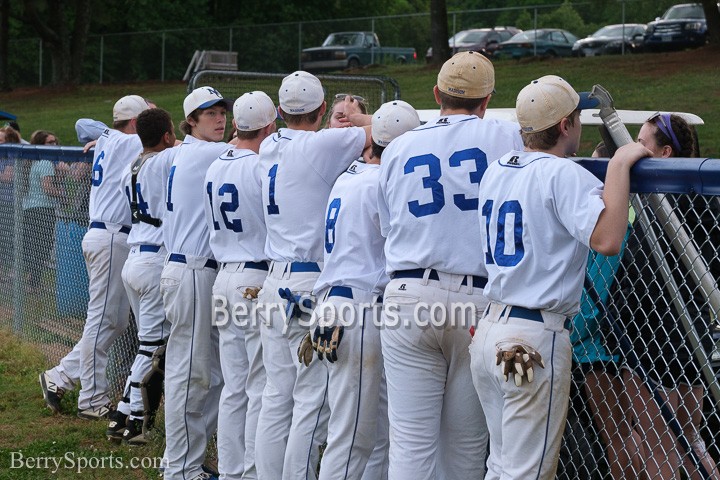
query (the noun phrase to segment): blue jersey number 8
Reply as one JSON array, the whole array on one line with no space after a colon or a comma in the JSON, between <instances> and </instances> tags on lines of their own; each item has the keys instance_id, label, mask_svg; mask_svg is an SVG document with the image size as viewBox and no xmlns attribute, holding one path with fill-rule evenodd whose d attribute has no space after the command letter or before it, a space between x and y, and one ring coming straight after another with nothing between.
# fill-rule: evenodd
<instances>
[{"instance_id":1,"label":"blue jersey number 8","mask_svg":"<svg viewBox=\"0 0 720 480\"><path fill-rule=\"evenodd\" d=\"M424 188L431 190L433 201L423 204L416 200L408 202L409 211L418 218L439 213L445 205L445 197L444 188L440 181L442 170L439 157L431 154L426 154L409 158L404 167L404 174L410 174L419 166L428 166L428 176L422 178ZM479 185L482 176L487 168L487 158L485 153L477 147L454 152L449 159L449 167L458 167L466 160L474 161L476 170L469 174L469 183ZM461 211L478 210L478 198L472 198L468 199L465 194L453 194L453 202Z\"/></svg>"},{"instance_id":2,"label":"blue jersey number 8","mask_svg":"<svg viewBox=\"0 0 720 480\"><path fill-rule=\"evenodd\" d=\"M486 264L496 264L503 267L511 267L516 265L521 261L524 256L524 246L522 238L523 233L522 214L522 208L520 204L517 200L506 201L501 204L498 213L496 229L496 239L494 248L493 250L490 235L490 227L494 200L487 200L483 206L482 213L486 220L485 224L486 228L487 242L488 249L485 253L486 260ZM514 219L511 242L514 246L514 254L510 255L505 254L506 246L508 242L506 238L506 223L508 214L513 214Z\"/></svg>"},{"instance_id":3,"label":"blue jersey number 8","mask_svg":"<svg viewBox=\"0 0 720 480\"><path fill-rule=\"evenodd\" d=\"M328 206L328 210L326 220L325 243L325 249L328 254L332 253L335 241L335 227L341 205L341 198L334 198Z\"/></svg>"}]
</instances>

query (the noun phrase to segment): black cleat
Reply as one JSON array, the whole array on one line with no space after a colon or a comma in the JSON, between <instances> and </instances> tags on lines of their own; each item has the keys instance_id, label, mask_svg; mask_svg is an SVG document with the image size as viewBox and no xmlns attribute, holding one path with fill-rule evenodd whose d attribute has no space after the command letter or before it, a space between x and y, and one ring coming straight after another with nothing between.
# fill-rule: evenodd
<instances>
[{"instance_id":1,"label":"black cleat","mask_svg":"<svg viewBox=\"0 0 720 480\"><path fill-rule=\"evenodd\" d=\"M110 421L106 430L106 435L109 441L119 443L123 438L127 426L128 416L119 411L116 410L107 415Z\"/></svg>"},{"instance_id":2,"label":"black cleat","mask_svg":"<svg viewBox=\"0 0 720 480\"><path fill-rule=\"evenodd\" d=\"M41 373L39 376L39 380L47 407L52 410L55 415L61 413L60 402L65 393L65 390L57 386L50 378L46 371Z\"/></svg>"}]
</instances>

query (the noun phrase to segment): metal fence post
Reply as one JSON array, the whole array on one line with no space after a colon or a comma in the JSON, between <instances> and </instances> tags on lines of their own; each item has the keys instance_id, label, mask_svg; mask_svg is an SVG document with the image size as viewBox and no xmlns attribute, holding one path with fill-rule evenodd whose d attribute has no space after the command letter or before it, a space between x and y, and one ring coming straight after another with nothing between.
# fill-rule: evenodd
<instances>
[{"instance_id":1,"label":"metal fence post","mask_svg":"<svg viewBox=\"0 0 720 480\"><path fill-rule=\"evenodd\" d=\"M302 22L298 22L298 70L301 70L302 52Z\"/></svg>"},{"instance_id":2,"label":"metal fence post","mask_svg":"<svg viewBox=\"0 0 720 480\"><path fill-rule=\"evenodd\" d=\"M161 37L161 73L161 81L164 82L165 78L165 71L166 49L166 33L167 32L163 31Z\"/></svg>"},{"instance_id":3,"label":"metal fence post","mask_svg":"<svg viewBox=\"0 0 720 480\"><path fill-rule=\"evenodd\" d=\"M228 50L230 53L233 49L232 41L233 35L233 29L231 26L229 29L229 45Z\"/></svg>"},{"instance_id":4,"label":"metal fence post","mask_svg":"<svg viewBox=\"0 0 720 480\"><path fill-rule=\"evenodd\" d=\"M15 152L13 172L13 206L14 204L13 213L14 217L13 228L13 268L14 272L13 281L13 331L17 334L22 337L24 310L24 268L22 255L23 251L23 240L22 236L23 224L23 214L21 192L20 185L22 184L21 167L23 163L28 160L22 159L20 154Z\"/></svg>"},{"instance_id":5,"label":"metal fence post","mask_svg":"<svg viewBox=\"0 0 720 480\"><path fill-rule=\"evenodd\" d=\"M99 83L102 84L103 78L103 68L104 46L104 35L100 35L100 60L99 65L100 63L99 76Z\"/></svg>"},{"instance_id":6,"label":"metal fence post","mask_svg":"<svg viewBox=\"0 0 720 480\"><path fill-rule=\"evenodd\" d=\"M369 63L374 64L375 62L375 58L374 60L375 54L375 47L374 43L371 47L371 62ZM375 20L374 16L371 20L371 30L373 34L373 38L374 38L375 32Z\"/></svg>"},{"instance_id":7,"label":"metal fence post","mask_svg":"<svg viewBox=\"0 0 720 480\"><path fill-rule=\"evenodd\" d=\"M42 84L42 60L43 54L42 39L39 39L39 65L38 69L39 81L39 85L41 88Z\"/></svg>"}]
</instances>

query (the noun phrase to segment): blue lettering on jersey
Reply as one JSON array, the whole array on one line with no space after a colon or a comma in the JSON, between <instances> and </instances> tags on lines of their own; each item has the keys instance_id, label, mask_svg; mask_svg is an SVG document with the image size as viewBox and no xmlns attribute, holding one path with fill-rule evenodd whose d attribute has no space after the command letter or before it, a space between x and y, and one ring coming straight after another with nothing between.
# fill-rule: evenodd
<instances>
[{"instance_id":1,"label":"blue lettering on jersey","mask_svg":"<svg viewBox=\"0 0 720 480\"><path fill-rule=\"evenodd\" d=\"M328 210L326 219L325 240L325 249L328 254L332 253L335 241L335 227L341 205L341 198L334 198L328 206Z\"/></svg>"},{"instance_id":2,"label":"blue lettering on jersey","mask_svg":"<svg viewBox=\"0 0 720 480\"><path fill-rule=\"evenodd\" d=\"M144 215L148 215L148 203L145 201L141 192L141 184L137 182L135 186L137 198L137 207L140 212Z\"/></svg>"},{"instance_id":3,"label":"blue lettering on jersey","mask_svg":"<svg viewBox=\"0 0 720 480\"><path fill-rule=\"evenodd\" d=\"M522 208L520 204L517 200L510 200L503 202L498 210L497 229L495 247L492 248L490 236L490 227L492 216L493 204L493 200L487 200L483 206L482 210L482 214L486 219L486 230L488 250L485 252L487 264L496 264L502 267L511 267L516 265L521 261L524 256L524 246L522 238L523 233L522 216ZM512 242L514 245L514 252L511 256L505 253L507 241L506 236L506 223L508 214L512 214L514 219L513 226L513 234Z\"/></svg>"},{"instance_id":4,"label":"blue lettering on jersey","mask_svg":"<svg viewBox=\"0 0 720 480\"><path fill-rule=\"evenodd\" d=\"M102 183L103 177L103 168L99 161L104 160L105 154L102 150L97 157L93 165L92 172L92 186L98 186Z\"/></svg>"},{"instance_id":5,"label":"blue lettering on jersey","mask_svg":"<svg viewBox=\"0 0 720 480\"><path fill-rule=\"evenodd\" d=\"M213 186L212 182L208 182L206 187L206 191L208 196L213 226L213 229L217 231L220 229L219 222L215 221L215 217L213 205Z\"/></svg>"},{"instance_id":6,"label":"blue lettering on jersey","mask_svg":"<svg viewBox=\"0 0 720 480\"><path fill-rule=\"evenodd\" d=\"M176 166L172 166L169 173L168 184L167 198L166 203L167 211L173 211L173 205L171 200L172 190L173 179L176 168Z\"/></svg>"},{"instance_id":7,"label":"blue lettering on jersey","mask_svg":"<svg viewBox=\"0 0 720 480\"><path fill-rule=\"evenodd\" d=\"M269 204L267 205L267 209L268 215L272 215L279 214L279 206L275 202L275 186L278 167L278 164L274 164L270 169L268 173L268 177L270 178L269 187Z\"/></svg>"},{"instance_id":8,"label":"blue lettering on jersey","mask_svg":"<svg viewBox=\"0 0 720 480\"><path fill-rule=\"evenodd\" d=\"M237 218L230 221L227 215L228 212L235 212L239 207L238 191L236 185L229 183L224 183L218 191L218 196L223 197L227 194L230 194L230 200L223 201L220 205L220 209L224 224L227 229L237 233L239 233L243 231L241 219Z\"/></svg>"},{"instance_id":9,"label":"blue lettering on jersey","mask_svg":"<svg viewBox=\"0 0 720 480\"><path fill-rule=\"evenodd\" d=\"M404 174L413 173L418 166L428 166L428 176L422 178L424 188L431 189L433 201L421 205L418 200L408 202L409 211L418 218L439 213L445 205L444 188L440 181L442 170L440 160L437 156L429 154L409 158L404 167ZM460 167L465 160L474 160L476 170L469 173L469 183L479 185L482 177L487 168L487 155L478 148L470 148L453 153L449 159L449 167ZM463 193L453 194L453 202L460 210L465 211L478 210L478 198L469 198Z\"/></svg>"}]
</instances>

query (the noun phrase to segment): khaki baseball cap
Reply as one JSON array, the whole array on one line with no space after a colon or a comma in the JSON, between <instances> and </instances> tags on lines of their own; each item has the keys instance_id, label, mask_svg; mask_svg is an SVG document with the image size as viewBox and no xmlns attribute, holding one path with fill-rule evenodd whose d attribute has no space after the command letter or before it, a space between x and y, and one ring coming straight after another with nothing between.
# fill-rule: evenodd
<instances>
[{"instance_id":1,"label":"khaki baseball cap","mask_svg":"<svg viewBox=\"0 0 720 480\"><path fill-rule=\"evenodd\" d=\"M516 116L523 132L539 132L559 123L562 119L570 115L572 111L598 107L598 99L589 98L590 92L577 93L570 84L559 76L547 75L533 81L519 92L516 102Z\"/></svg>"},{"instance_id":2,"label":"khaki baseball cap","mask_svg":"<svg viewBox=\"0 0 720 480\"><path fill-rule=\"evenodd\" d=\"M254 91L245 93L234 102L233 111L233 116L238 130L243 131L251 131L258 130L267 126L274 122L277 117L277 112L273 103L269 96L261 91Z\"/></svg>"},{"instance_id":3,"label":"khaki baseball cap","mask_svg":"<svg viewBox=\"0 0 720 480\"><path fill-rule=\"evenodd\" d=\"M137 117L141 112L150 108L148 104L143 97L136 95L129 95L123 97L116 102L113 108L113 121L119 121L130 120Z\"/></svg>"},{"instance_id":4,"label":"khaki baseball cap","mask_svg":"<svg viewBox=\"0 0 720 480\"><path fill-rule=\"evenodd\" d=\"M464 51L456 54L444 63L438 75L437 84L439 90L454 97L467 98L484 98L494 92L495 83L494 68L490 60L480 53L472 51Z\"/></svg>"},{"instance_id":5,"label":"khaki baseball cap","mask_svg":"<svg viewBox=\"0 0 720 480\"><path fill-rule=\"evenodd\" d=\"M385 147L393 140L404 133L417 127L420 125L420 120L417 112L409 103L399 100L384 103L373 115L371 124L372 138L375 143L380 146Z\"/></svg>"},{"instance_id":6,"label":"khaki baseball cap","mask_svg":"<svg viewBox=\"0 0 720 480\"><path fill-rule=\"evenodd\" d=\"M320 81L316 76L304 71L296 71L283 79L279 92L279 104L283 111L289 114L302 114L312 112L323 104L325 93Z\"/></svg>"}]
</instances>

